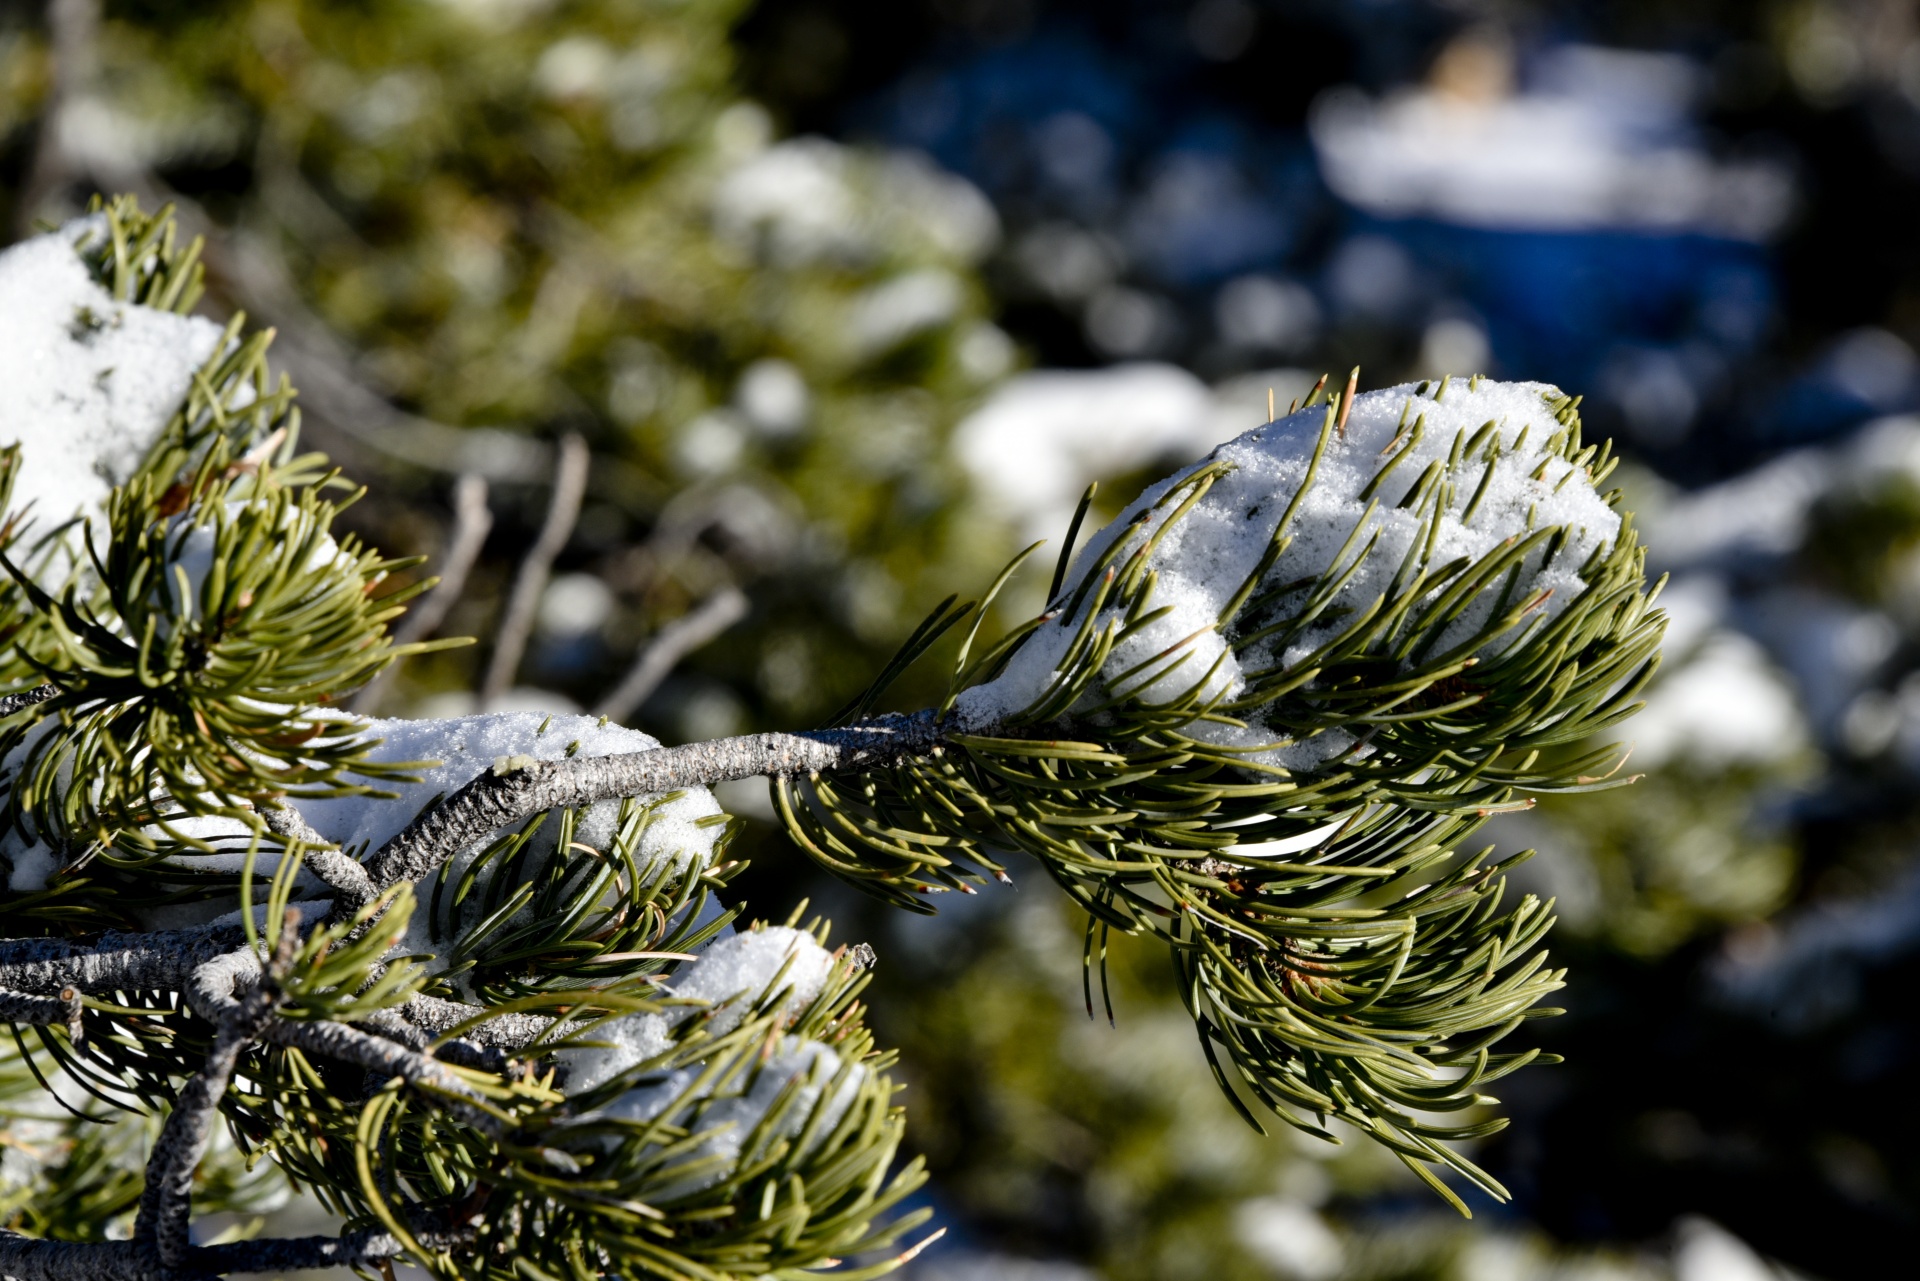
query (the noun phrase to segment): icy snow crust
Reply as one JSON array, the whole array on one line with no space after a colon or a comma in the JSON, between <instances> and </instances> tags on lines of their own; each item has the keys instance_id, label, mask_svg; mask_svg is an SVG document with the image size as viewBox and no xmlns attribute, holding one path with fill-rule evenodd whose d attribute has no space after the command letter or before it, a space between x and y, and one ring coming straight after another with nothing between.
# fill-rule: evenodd
<instances>
[{"instance_id":1,"label":"icy snow crust","mask_svg":"<svg viewBox=\"0 0 1920 1281\"><path fill-rule=\"evenodd\" d=\"M195 372L214 354L223 330L211 321L115 301L90 275L73 246L90 235L104 234L104 218L83 219L0 252L0 444L18 440L25 446L10 508L17 513L29 504L42 531L75 515L97 513L113 486L131 475L172 415L185 404Z\"/></svg>"},{"instance_id":2,"label":"icy snow crust","mask_svg":"<svg viewBox=\"0 0 1920 1281\"><path fill-rule=\"evenodd\" d=\"M1571 535L1549 564L1538 551L1524 563L1512 602L1551 592L1528 619L1555 617L1585 589L1578 571L1592 553L1618 536L1621 518L1571 464L1546 447L1560 427L1549 403L1561 393L1549 384L1482 382L1404 385L1356 396L1342 437L1331 436L1311 488L1300 502L1288 530L1293 541L1261 581L1264 589L1351 567L1358 550L1377 534L1373 549L1333 601L1332 617L1366 607L1388 589L1423 526L1419 513L1395 507L1435 460L1445 465L1455 447L1492 422L1500 444L1494 474L1470 523L1461 518L1485 476L1484 446L1452 468L1453 500L1442 517L1429 563L1437 567L1462 556L1479 561L1515 534L1559 524ZM1128 525L1196 471L1217 459L1231 466L1164 536L1148 562L1159 576L1148 610L1171 606L1171 612L1113 650L1102 672L1108 681L1185 640L1186 662L1147 684L1131 680L1119 688L1148 703L1174 699L1205 677L1204 698L1241 694L1247 671L1295 667L1339 633L1339 621L1304 633L1279 654L1260 641L1237 653L1216 626L1223 609L1258 565L1286 508L1303 484L1326 420L1325 407L1314 407L1261 426L1215 449L1206 460L1157 483L1087 543L1067 579L1067 595L1118 537L1142 540L1160 530L1179 502L1171 502L1131 534ZM998 678L960 694L955 710L964 728L988 728L1025 709L1049 686L1084 617L1063 617L1030 635ZM1205 743L1247 749L1253 762L1307 769L1350 747L1354 739L1335 729L1296 744L1268 729L1254 711L1245 729L1209 721L1189 722L1182 732ZM1499 593L1484 593L1449 627L1434 652L1467 639L1492 618ZM1359 496L1378 471L1405 451L1370 503ZM1498 652L1527 629L1525 624L1493 640L1484 651ZM1365 530L1342 555L1358 525ZM1416 444L1407 443L1423 418Z\"/></svg>"}]
</instances>

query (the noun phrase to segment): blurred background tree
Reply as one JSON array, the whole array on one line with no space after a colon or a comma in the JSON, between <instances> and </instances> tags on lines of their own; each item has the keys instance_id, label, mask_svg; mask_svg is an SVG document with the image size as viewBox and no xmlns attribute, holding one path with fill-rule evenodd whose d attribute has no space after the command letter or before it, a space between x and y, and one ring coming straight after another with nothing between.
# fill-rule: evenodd
<instances>
[{"instance_id":1,"label":"blurred background tree","mask_svg":"<svg viewBox=\"0 0 1920 1281\"><path fill-rule=\"evenodd\" d=\"M1667 669L1632 737L1651 776L1637 788L1502 821L1501 843L1543 849L1525 872L1561 905L1557 956L1579 975L1546 1038L1569 1062L1508 1083L1515 1126L1476 1154L1518 1194L1513 1207L1458 1225L1367 1149L1321 1151L1245 1133L1206 1080L1158 956L1117 944L1118 1030L1083 1013L1075 927L1042 896L988 895L904 926L813 877L766 823L749 827L743 896L766 913L810 892L850 936L879 945L874 1028L902 1051L913 1132L953 1241L918 1264L926 1277L1664 1277L1700 1281L1859 1273L1913 1245L1920 1190L1906 1099L1920 1028L1904 998L1920 948L1914 780L1920 769L1920 438L1914 346L1920 335L1920 25L1906 0L1640 0L914 0L880 8L844 0L394 0L356 5L57 1L10 6L0 27L0 165L15 230L76 208L94 188L173 198L210 238L211 309L274 323L316 439L383 495L348 513L379 546L451 569L481 548L440 630L484 643L413 664L378 695L389 714L491 706L604 708L671 741L816 721L849 697L940 589L984 581L1022 534L1056 536L1086 480L1101 478L1107 515L1168 462L1198 456L1332 369L1364 361L1368 385L1449 372L1550 379L1582 393L1593 433L1614 435L1675 619Z\"/></svg>"}]
</instances>

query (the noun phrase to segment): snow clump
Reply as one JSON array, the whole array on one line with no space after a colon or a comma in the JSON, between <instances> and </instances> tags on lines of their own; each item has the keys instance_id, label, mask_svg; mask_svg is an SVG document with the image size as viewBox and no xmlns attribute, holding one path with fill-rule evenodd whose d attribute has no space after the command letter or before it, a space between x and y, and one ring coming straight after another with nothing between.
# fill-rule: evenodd
<instances>
[{"instance_id":1,"label":"snow clump","mask_svg":"<svg viewBox=\"0 0 1920 1281\"><path fill-rule=\"evenodd\" d=\"M1568 531L1564 544L1549 562L1536 550L1524 563L1510 602L1542 598L1532 617L1554 617L1586 588L1578 572L1593 552L1617 538L1621 520L1587 477L1547 445L1562 428L1553 413L1560 391L1544 383L1467 382L1406 384L1355 397L1343 433L1330 436L1310 490L1300 499L1288 531L1292 541L1255 590L1324 577L1335 567L1344 572L1371 538L1373 548L1330 603L1323 626L1311 628L1277 652L1269 641L1234 650L1217 626L1221 613L1260 563L1280 519L1304 483L1325 423L1325 407L1308 408L1257 428L1215 449L1206 459L1152 486L1085 546L1066 582L1067 597L1116 539L1159 533L1179 501L1154 512L1134 534L1130 524L1201 467L1218 460L1230 467L1163 537L1148 561L1159 577L1148 608L1171 611L1113 650L1102 672L1110 681L1171 648L1188 656L1178 668L1145 682L1133 677L1121 689L1147 703L1178 697L1203 678L1202 697L1236 697L1246 688L1246 672L1295 668L1336 634L1352 611L1364 609L1388 590L1423 528L1419 512L1397 506L1435 462L1446 468L1452 452L1491 424L1486 442L1451 466L1452 499L1441 516L1428 563L1437 567L1462 556L1478 562L1515 535L1557 524ZM984 730L1029 707L1048 686L1084 618L1063 616L1032 634L998 678L962 693L955 708L962 727ZM1294 744L1261 723L1255 710L1245 728L1201 720L1185 725L1182 733L1223 747L1262 748L1249 759L1286 768L1309 768L1351 747L1353 738L1335 729ZM1472 604L1444 632L1433 653L1467 639L1491 620L1502 593L1488 591ZM1497 653L1527 628L1522 625L1493 640L1481 653ZM1365 489L1387 465L1393 472L1368 496ZM1486 458L1497 438L1491 479Z\"/></svg>"},{"instance_id":2,"label":"snow clump","mask_svg":"<svg viewBox=\"0 0 1920 1281\"><path fill-rule=\"evenodd\" d=\"M716 940L662 988L662 995L708 1002L706 1011L691 1008L616 1018L594 1030L594 1039L610 1042L608 1047L565 1051L562 1056L569 1068L568 1089L577 1092L590 1089L665 1052L672 1045L671 1029L696 1014L705 1013L705 1029L717 1038L733 1030L766 999L776 979L786 994L777 1010L783 1022L797 1017L821 994L835 960L808 932L784 926L770 926Z\"/></svg>"},{"instance_id":3,"label":"snow clump","mask_svg":"<svg viewBox=\"0 0 1920 1281\"><path fill-rule=\"evenodd\" d=\"M0 425L0 444L8 432L19 433L22 455L9 509L17 513L32 505L32 515L44 530L77 514L98 514L113 486L131 475L173 415L185 405L196 372L216 353L223 330L211 321L115 300L91 275L75 247L105 233L105 218L96 215L22 242L0 253Z\"/></svg>"},{"instance_id":4,"label":"snow clump","mask_svg":"<svg viewBox=\"0 0 1920 1281\"><path fill-rule=\"evenodd\" d=\"M703 1061L676 1068L625 1092L594 1114L595 1118L644 1123L665 1117L701 1137L683 1161L700 1164L697 1171L669 1185L659 1195L673 1198L710 1187L729 1176L748 1138L763 1124L789 1086L796 1086L791 1103L765 1138L793 1139L815 1121L814 1142L833 1131L856 1100L868 1074L862 1063L845 1064L834 1049L805 1037L783 1037L771 1053L745 1069L723 1070L701 1083L711 1065ZM701 1017L703 1029L718 1037L734 1030L772 995L783 993L776 1012L783 1023L793 1020L821 995L836 960L808 931L772 925L719 940L661 990L664 996L705 1000L709 1006L622 1017L595 1029L595 1039L610 1042L606 1047L563 1051L570 1092L596 1087L669 1051L677 1025Z\"/></svg>"},{"instance_id":5,"label":"snow clump","mask_svg":"<svg viewBox=\"0 0 1920 1281\"><path fill-rule=\"evenodd\" d=\"M813 1141L832 1133L857 1098L866 1078L866 1068L858 1062L844 1069L839 1055L826 1045L806 1038L788 1038L766 1059L723 1085L717 1097L710 1087L685 1097L704 1067L680 1068L656 1083L627 1092L600 1113L606 1118L639 1122L654 1121L678 1101L686 1113L675 1122L703 1136L684 1160L712 1163L663 1189L658 1195L669 1198L708 1188L728 1177L739 1157L746 1139L760 1127L790 1083L800 1083L792 1101L766 1139L793 1139L820 1113Z\"/></svg>"}]
</instances>

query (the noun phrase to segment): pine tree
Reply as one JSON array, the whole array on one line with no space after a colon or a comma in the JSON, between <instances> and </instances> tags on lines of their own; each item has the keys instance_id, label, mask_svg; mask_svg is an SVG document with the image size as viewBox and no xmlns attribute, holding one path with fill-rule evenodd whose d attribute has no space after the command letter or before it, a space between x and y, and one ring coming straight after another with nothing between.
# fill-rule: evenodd
<instances>
[{"instance_id":1,"label":"pine tree","mask_svg":"<svg viewBox=\"0 0 1920 1281\"><path fill-rule=\"evenodd\" d=\"M416 587L387 589L402 565L332 531L353 490L321 456L301 452L293 388L269 373L267 336L187 318L200 286L199 247L123 198L0 259L37 292L4 322L38 332L50 415L106 407L103 430L25 441L6 454L9 692L0 710L9 884L0 990L19 1050L9 1070L79 1107L130 1112L148 1148L143 1178L79 1142L43 1178L45 1204L138 1205L131 1240L102 1241L49 1214L43 1238L0 1237L0 1272L19 1278L183 1278L410 1258L440 1276L785 1276L861 1255L847 1277L890 1272L927 1212L895 1209L923 1180L917 1161L895 1169L902 1114L858 1001L871 950L827 947L825 923L792 918L735 932L725 897L731 824L706 788L764 774L793 840L831 871L890 904L929 912L931 895L1004 881L1008 854L1032 856L1085 912L1089 1006L1110 930L1163 940L1220 1086L1256 1129L1272 1117L1326 1138L1338 1120L1380 1142L1464 1211L1439 1169L1504 1194L1452 1145L1498 1128L1483 1087L1537 1056L1497 1048L1561 982L1537 946L1551 919L1536 899L1502 906L1502 863L1464 844L1487 817L1540 795L1619 785L1617 752L1586 745L1629 713L1655 664L1661 627L1628 516L1600 492L1609 459L1581 441L1576 401L1542 385L1444 381L1359 395L1356 377L1157 484L1073 554L1088 495L1057 559L1046 612L988 641L981 607L945 602L831 726L668 747L600 719L497 715L446 721L365 721L339 709L350 693L409 651L387 635ZM274 1164L348 1221L341 1237L195 1244L193 1214L246 1201L245 1166ZM941 704L914 713L878 711L892 681L959 626L967 627Z\"/></svg>"}]
</instances>

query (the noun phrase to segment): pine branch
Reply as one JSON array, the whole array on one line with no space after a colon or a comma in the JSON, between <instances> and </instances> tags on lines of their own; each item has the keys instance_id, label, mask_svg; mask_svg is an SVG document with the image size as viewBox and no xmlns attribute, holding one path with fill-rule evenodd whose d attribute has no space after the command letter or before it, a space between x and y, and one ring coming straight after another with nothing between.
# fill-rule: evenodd
<instances>
[{"instance_id":1,"label":"pine branch","mask_svg":"<svg viewBox=\"0 0 1920 1281\"><path fill-rule=\"evenodd\" d=\"M365 1069L383 1078L395 1077L447 1097L468 1121L497 1136L500 1116L479 1093L446 1064L409 1046L337 1022L271 1017L274 984L269 974L264 981L258 959L248 950L229 953L192 970L183 992L193 1010L223 1029L233 1024L250 1028L247 1039L259 1039ZM254 1010L266 992L268 1016L255 1021ZM297 941L297 931L290 927L281 934L283 946Z\"/></svg>"},{"instance_id":2,"label":"pine branch","mask_svg":"<svg viewBox=\"0 0 1920 1281\"><path fill-rule=\"evenodd\" d=\"M334 916L350 915L371 901L377 893L362 863L345 854L310 826L297 810L289 805L267 807L261 811L261 818L266 827L275 834L287 839L302 850L305 867L335 891Z\"/></svg>"}]
</instances>

